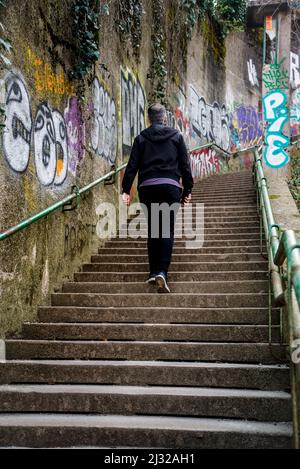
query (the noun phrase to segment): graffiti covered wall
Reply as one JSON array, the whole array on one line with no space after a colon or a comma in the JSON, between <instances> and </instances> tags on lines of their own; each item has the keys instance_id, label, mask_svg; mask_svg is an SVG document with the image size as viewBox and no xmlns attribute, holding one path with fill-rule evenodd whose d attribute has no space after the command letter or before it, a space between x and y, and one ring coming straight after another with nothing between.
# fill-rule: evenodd
<instances>
[{"instance_id":1,"label":"graffiti covered wall","mask_svg":"<svg viewBox=\"0 0 300 469\"><path fill-rule=\"evenodd\" d=\"M25 80L20 72L10 72L4 77L5 99L5 113L6 117L2 140L4 156L10 168L17 173L24 173L28 167L31 153L35 164L36 176L42 186L58 185L63 185L67 177L69 169L76 170L76 162L83 158L83 124L76 97L69 98L68 106L64 116L62 112L54 108L46 101L38 105L34 115L31 104L31 100Z\"/></svg>"}]
</instances>

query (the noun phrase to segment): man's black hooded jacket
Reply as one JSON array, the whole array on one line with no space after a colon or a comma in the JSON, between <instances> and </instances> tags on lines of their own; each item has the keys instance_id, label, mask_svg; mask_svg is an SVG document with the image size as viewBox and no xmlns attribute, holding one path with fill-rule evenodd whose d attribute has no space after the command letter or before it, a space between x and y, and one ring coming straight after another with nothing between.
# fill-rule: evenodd
<instances>
[{"instance_id":1,"label":"man's black hooded jacket","mask_svg":"<svg viewBox=\"0 0 300 469\"><path fill-rule=\"evenodd\" d=\"M182 178L183 192L183 196L190 194L193 186L193 181L187 149L182 136L176 129L160 125L153 125L142 131L140 135L135 138L122 183L123 192L129 193L137 172L139 172L138 181L138 186L146 180L154 178L169 178L178 182Z\"/></svg>"}]
</instances>

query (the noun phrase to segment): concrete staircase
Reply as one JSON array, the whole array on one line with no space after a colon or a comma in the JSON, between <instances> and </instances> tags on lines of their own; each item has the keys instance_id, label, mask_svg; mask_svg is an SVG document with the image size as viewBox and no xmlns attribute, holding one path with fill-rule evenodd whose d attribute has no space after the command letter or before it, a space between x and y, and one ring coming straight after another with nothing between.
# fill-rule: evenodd
<instances>
[{"instance_id":1,"label":"concrete staircase","mask_svg":"<svg viewBox=\"0 0 300 469\"><path fill-rule=\"evenodd\" d=\"M74 277L74 281L63 285L62 292L53 294L51 306L39 307L38 322L24 325L22 337L6 341L7 363L0 363L0 446L67 447L254 448L287 448L291 446L291 405L285 347L279 344L279 312L274 310L273 345L268 345L268 265L259 248L259 225L250 171L214 176L197 184L194 191L194 202L205 202L205 245L199 250L187 250L183 239L176 239L170 278L171 294L159 295L154 288L144 283L147 275L146 240L115 239L109 242Z\"/></svg>"}]
</instances>

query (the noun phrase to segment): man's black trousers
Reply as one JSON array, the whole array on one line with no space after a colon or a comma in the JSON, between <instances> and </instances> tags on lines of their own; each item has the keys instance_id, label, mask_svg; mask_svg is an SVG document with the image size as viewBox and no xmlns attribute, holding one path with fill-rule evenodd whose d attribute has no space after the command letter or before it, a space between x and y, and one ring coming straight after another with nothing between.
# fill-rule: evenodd
<instances>
[{"instance_id":1,"label":"man's black trousers","mask_svg":"<svg viewBox=\"0 0 300 469\"><path fill-rule=\"evenodd\" d=\"M176 219L176 215L180 205L182 190L176 186L167 184L147 186L139 188L139 195L140 203L144 204L147 209L148 231L148 250L150 274L156 274L163 272L167 275L171 260L174 241L174 228ZM173 206L169 213L166 217L163 206L161 211L157 210L158 204L167 204L168 207ZM157 214L159 214L159 219L157 219Z\"/></svg>"}]
</instances>

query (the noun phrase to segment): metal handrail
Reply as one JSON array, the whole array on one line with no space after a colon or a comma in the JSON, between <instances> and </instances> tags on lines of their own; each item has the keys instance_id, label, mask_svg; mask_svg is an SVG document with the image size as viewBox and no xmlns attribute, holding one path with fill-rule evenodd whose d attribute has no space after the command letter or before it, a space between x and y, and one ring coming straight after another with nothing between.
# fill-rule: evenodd
<instances>
[{"instance_id":1,"label":"metal handrail","mask_svg":"<svg viewBox=\"0 0 300 469\"><path fill-rule=\"evenodd\" d=\"M241 153L249 152L253 152L256 148L257 150L257 145L255 145L241 149L237 149L239 150L233 152L229 152L225 150L213 142L198 146L190 150L191 153L195 151L204 150L209 148L213 148L220 153L222 153L227 157L233 157Z\"/></svg>"},{"instance_id":2,"label":"metal handrail","mask_svg":"<svg viewBox=\"0 0 300 469\"><path fill-rule=\"evenodd\" d=\"M73 186L74 189L72 193L61 200L55 203L43 210L39 212L24 220L16 225L1 233L0 234L0 241L5 239L23 229L27 227L33 223L47 216L51 213L68 204L75 200L77 206L80 195L89 191L109 178L115 175L119 172L126 167L127 163L123 163L122 165L90 183L82 188L78 188L77 186Z\"/></svg>"},{"instance_id":3,"label":"metal handrail","mask_svg":"<svg viewBox=\"0 0 300 469\"><path fill-rule=\"evenodd\" d=\"M293 362L292 357L294 350L294 341L300 338L300 245L297 240L296 234L293 230L281 231L279 226L275 223L268 191L267 180L264 174L261 156L257 147L254 151L254 163L253 172L258 194L258 202L261 218L261 223L264 228L267 247L269 266L269 343L272 344L272 318L271 285L273 292L273 305L279 307L284 306L286 313L286 319L288 323L288 341L290 356L291 389L292 403L293 431L294 448L299 449L299 400L297 378L297 374L300 370L300 366ZM284 261L287 261L287 273L284 265Z\"/></svg>"}]
</instances>

